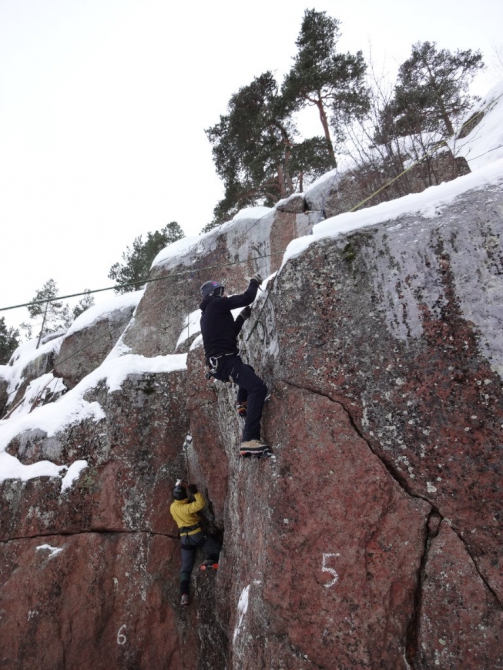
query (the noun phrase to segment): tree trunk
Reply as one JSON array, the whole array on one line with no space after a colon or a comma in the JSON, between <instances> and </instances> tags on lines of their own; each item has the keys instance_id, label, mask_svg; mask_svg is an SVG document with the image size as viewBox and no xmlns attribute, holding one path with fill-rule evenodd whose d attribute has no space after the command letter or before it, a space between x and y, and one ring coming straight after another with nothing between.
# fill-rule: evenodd
<instances>
[{"instance_id":1,"label":"tree trunk","mask_svg":"<svg viewBox=\"0 0 503 670\"><path fill-rule=\"evenodd\" d=\"M45 325L49 303L49 301L47 301L45 307L44 315L42 324L37 343L36 348L37 349L39 348L40 342L42 337L43 331Z\"/></svg>"},{"instance_id":2,"label":"tree trunk","mask_svg":"<svg viewBox=\"0 0 503 670\"><path fill-rule=\"evenodd\" d=\"M294 191L293 181L291 176L289 167L291 156L291 152L287 149L285 153L285 163L283 167L285 184L285 189L287 192L287 196L291 195Z\"/></svg>"},{"instance_id":3,"label":"tree trunk","mask_svg":"<svg viewBox=\"0 0 503 670\"><path fill-rule=\"evenodd\" d=\"M447 130L448 135L450 136L454 135L454 129L451 122L443 101L442 97L438 89L434 75L431 70L429 64L427 60L423 58L423 62L425 65L428 72L430 84L435 92L438 102L440 110L440 115L444 123Z\"/></svg>"},{"instance_id":4,"label":"tree trunk","mask_svg":"<svg viewBox=\"0 0 503 670\"><path fill-rule=\"evenodd\" d=\"M327 142L329 153L333 161L334 167L336 167L336 161L335 154L333 146L330 135L327 117L324 108L322 100L318 98L315 103L318 108L321 122L323 127L325 138Z\"/></svg>"},{"instance_id":5,"label":"tree trunk","mask_svg":"<svg viewBox=\"0 0 503 670\"><path fill-rule=\"evenodd\" d=\"M278 181L280 188L280 199L283 199L287 197L287 194L285 182L285 177L282 165L281 164L277 164L277 169Z\"/></svg>"}]
</instances>

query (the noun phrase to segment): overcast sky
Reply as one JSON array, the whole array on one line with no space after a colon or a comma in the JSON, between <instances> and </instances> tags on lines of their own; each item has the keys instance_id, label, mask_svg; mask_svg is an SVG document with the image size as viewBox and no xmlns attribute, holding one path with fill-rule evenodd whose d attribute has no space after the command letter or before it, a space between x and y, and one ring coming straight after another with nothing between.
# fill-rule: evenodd
<instances>
[{"instance_id":1,"label":"overcast sky","mask_svg":"<svg viewBox=\"0 0 503 670\"><path fill-rule=\"evenodd\" d=\"M203 130L217 122L232 93L269 68L281 79L290 66L305 8L325 11L342 21L341 51L371 50L376 64L390 71L409 56L413 42L429 40L446 49L481 49L491 69L476 80L475 92L483 95L496 80L497 70L493 65L495 49L502 49L503 1L495 0L395 0L340 0L332 2L286 0L218 0L183 3L170 0L0 0L0 307L28 301L50 277L57 281L61 295L111 285L107 271L136 236L155 230L176 219L188 235L196 235L211 218L213 208L224 192L213 167L210 145ZM27 319L27 309L1 313L11 325ZM303 126L321 134L314 117L307 116ZM113 294L98 294L97 301Z\"/></svg>"}]
</instances>

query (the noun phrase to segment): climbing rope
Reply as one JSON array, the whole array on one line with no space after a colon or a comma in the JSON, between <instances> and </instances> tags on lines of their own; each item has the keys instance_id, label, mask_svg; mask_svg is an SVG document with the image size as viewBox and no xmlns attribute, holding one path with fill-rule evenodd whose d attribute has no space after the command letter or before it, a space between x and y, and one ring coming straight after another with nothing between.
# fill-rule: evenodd
<instances>
[{"instance_id":1,"label":"climbing rope","mask_svg":"<svg viewBox=\"0 0 503 670\"><path fill-rule=\"evenodd\" d=\"M5 311L13 309L52 302L84 295L118 289L171 279L189 274L193 277L195 272L207 272L211 270L220 269L267 258L284 255L284 251L273 254L268 254L240 261L194 269L154 278L148 278L138 281L87 291L35 301L7 307L1 307L0 311ZM496 103L503 95L502 93L469 118L456 132L447 139L435 144L432 149L391 180L351 208L348 212L353 212L389 186L428 157L432 156L435 151L442 146L446 145L447 141L461 132L469 123L473 123L474 119L483 114L488 108ZM247 341L255 330L279 274L279 270L275 275L258 316L248 336ZM238 242L242 240L244 236L248 234L253 227L269 214L269 211L257 220L238 238ZM62 363L97 341L96 339L67 358ZM328 189L324 195L322 202L322 213L326 196L330 189ZM332 182L332 186L338 176L337 171Z\"/></svg>"},{"instance_id":2,"label":"climbing rope","mask_svg":"<svg viewBox=\"0 0 503 670\"><path fill-rule=\"evenodd\" d=\"M188 270L161 276L162 277L150 278L93 290L87 290L82 292L19 304L6 307L0 307L0 311L5 311L23 307L47 303L80 296L101 292L125 288L125 287L136 286L159 281L173 279L181 276L192 275L200 272L214 270L250 262L256 260L283 255L283 252L279 252L232 262L224 264L203 267L201 268Z\"/></svg>"}]
</instances>

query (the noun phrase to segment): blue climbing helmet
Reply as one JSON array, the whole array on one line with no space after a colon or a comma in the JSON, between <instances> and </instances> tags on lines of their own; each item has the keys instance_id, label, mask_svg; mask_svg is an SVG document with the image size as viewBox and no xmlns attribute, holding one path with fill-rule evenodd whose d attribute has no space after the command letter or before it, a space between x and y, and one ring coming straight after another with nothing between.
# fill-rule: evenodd
<instances>
[{"instance_id":1,"label":"blue climbing helmet","mask_svg":"<svg viewBox=\"0 0 503 670\"><path fill-rule=\"evenodd\" d=\"M209 296L222 296L225 289L224 285L216 281L206 281L201 287L201 292L203 299Z\"/></svg>"}]
</instances>

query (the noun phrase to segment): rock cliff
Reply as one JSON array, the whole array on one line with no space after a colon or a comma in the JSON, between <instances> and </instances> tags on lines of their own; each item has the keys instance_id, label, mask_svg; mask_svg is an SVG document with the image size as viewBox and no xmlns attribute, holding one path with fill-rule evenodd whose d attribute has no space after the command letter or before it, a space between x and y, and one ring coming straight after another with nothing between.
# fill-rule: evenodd
<instances>
[{"instance_id":1,"label":"rock cliff","mask_svg":"<svg viewBox=\"0 0 503 670\"><path fill-rule=\"evenodd\" d=\"M503 668L501 535L503 400L503 179L494 176L475 187L471 175L460 178L459 194L431 210L431 194L396 213L381 209L376 222L343 233L335 225L331 233L308 235L320 215L285 206L259 215L253 211L194 242L177 243L156 259L149 283L126 327L121 320L111 341L109 321L87 324L82 343L106 342L87 360L76 341L55 372L71 390L30 412L0 423L1 459L0 667L30 669L101 668L193 670L407 668L418 669ZM241 335L242 354L270 386L262 428L276 458L265 461L239 459L241 420L234 411L235 387L206 380L197 320L198 290L203 281L216 276L234 293L246 287L245 277L257 271L270 276ZM191 607L180 611L178 592L179 548L176 529L168 511L174 480L181 475L197 483L208 501L203 523L224 540L218 572L193 571Z\"/></svg>"}]
</instances>

